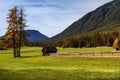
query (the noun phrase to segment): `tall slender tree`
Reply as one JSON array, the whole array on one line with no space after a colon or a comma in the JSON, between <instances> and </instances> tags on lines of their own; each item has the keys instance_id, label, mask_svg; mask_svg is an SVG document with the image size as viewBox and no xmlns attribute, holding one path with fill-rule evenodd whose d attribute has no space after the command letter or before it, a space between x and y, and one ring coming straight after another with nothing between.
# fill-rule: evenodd
<instances>
[{"instance_id":1,"label":"tall slender tree","mask_svg":"<svg viewBox=\"0 0 120 80\"><path fill-rule=\"evenodd\" d=\"M20 33L19 38L19 42L18 46L19 44L18 53L19 58L20 56L20 52L21 48L22 40L27 41L26 39L27 33L26 33L24 28L27 27L26 24L25 16L27 15L24 15L24 10L22 8L19 13L18 20L19 27L18 25L19 29L19 35Z\"/></svg>"},{"instance_id":2,"label":"tall slender tree","mask_svg":"<svg viewBox=\"0 0 120 80\"><path fill-rule=\"evenodd\" d=\"M13 45L12 44L14 55L14 57L20 57L20 52L22 40L26 41L24 40L26 40L26 36L27 36L25 31L24 28L25 27L26 27L25 23L26 25L25 21L24 16L25 18L24 13L22 9L20 10L17 9L17 7L15 7L9 10L10 12L8 15L7 20L8 24L7 33L6 31L7 38L6 36L7 40L8 40L12 41Z\"/></svg>"},{"instance_id":3,"label":"tall slender tree","mask_svg":"<svg viewBox=\"0 0 120 80\"><path fill-rule=\"evenodd\" d=\"M12 40L13 44L12 46L13 46L14 57L17 57L16 49L16 45L15 42L16 44L15 40L16 42L15 38L15 34L17 23L17 8L15 6L14 8L9 10L10 12L8 15L7 19L8 25L9 23L6 34L8 39L8 40Z\"/></svg>"}]
</instances>

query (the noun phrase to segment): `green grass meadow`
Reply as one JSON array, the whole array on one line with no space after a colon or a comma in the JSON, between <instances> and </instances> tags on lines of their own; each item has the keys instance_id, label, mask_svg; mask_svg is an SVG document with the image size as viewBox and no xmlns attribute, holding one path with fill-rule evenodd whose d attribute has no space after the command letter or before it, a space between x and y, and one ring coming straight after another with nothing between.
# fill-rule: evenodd
<instances>
[{"instance_id":1,"label":"green grass meadow","mask_svg":"<svg viewBox=\"0 0 120 80\"><path fill-rule=\"evenodd\" d=\"M33 47L29 48L22 48L21 58L13 58L12 50L4 50L0 51L0 80L120 80L120 58L108 58L110 57L105 58L99 57L101 58L95 57L90 57L84 58L86 57L68 56L47 56L45 57L41 56L41 48ZM96 51L94 52L101 51L111 51L112 49L113 48L109 48L105 47L107 48L75 48L69 48L65 49L59 48L58 51L58 55L59 53L72 52L84 52L89 51L87 52Z\"/></svg>"}]
</instances>

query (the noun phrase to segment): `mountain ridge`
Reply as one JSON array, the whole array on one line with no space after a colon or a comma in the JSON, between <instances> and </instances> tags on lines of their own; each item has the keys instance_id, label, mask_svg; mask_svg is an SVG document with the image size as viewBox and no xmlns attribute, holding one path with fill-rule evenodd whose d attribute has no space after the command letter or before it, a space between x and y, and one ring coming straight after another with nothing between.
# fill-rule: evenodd
<instances>
[{"instance_id":1,"label":"mountain ridge","mask_svg":"<svg viewBox=\"0 0 120 80\"><path fill-rule=\"evenodd\" d=\"M90 12L84 16L73 23L69 26L64 31L57 35L52 37L51 40L57 41L63 39L67 37L78 35L80 34L80 35L84 34L88 34L92 32L107 31L113 30L116 29L116 30L120 29L120 2L119 0L115 0L113 1L112 1L101 6L94 10L95 11Z\"/></svg>"},{"instance_id":2,"label":"mountain ridge","mask_svg":"<svg viewBox=\"0 0 120 80\"><path fill-rule=\"evenodd\" d=\"M35 42L43 40L50 38L36 30L34 30L28 29L30 30L25 30L25 32L29 35L26 37L29 42ZM0 37L0 38L4 38L5 36L6 35Z\"/></svg>"},{"instance_id":3,"label":"mountain ridge","mask_svg":"<svg viewBox=\"0 0 120 80\"><path fill-rule=\"evenodd\" d=\"M49 38L45 35L36 30L29 30L31 29L27 30L26 31L28 35L26 38L29 40L27 41L33 42L40 41L46 39L47 39Z\"/></svg>"}]
</instances>

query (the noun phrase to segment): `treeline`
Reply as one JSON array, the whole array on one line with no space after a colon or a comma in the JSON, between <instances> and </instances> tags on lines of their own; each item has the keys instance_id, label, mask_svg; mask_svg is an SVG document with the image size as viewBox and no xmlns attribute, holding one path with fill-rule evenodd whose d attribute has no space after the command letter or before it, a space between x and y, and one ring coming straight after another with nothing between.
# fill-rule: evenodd
<instances>
[{"instance_id":1,"label":"treeline","mask_svg":"<svg viewBox=\"0 0 120 80\"><path fill-rule=\"evenodd\" d=\"M62 47L66 48L69 47L79 48L84 47L89 47L104 46L112 46L115 39L120 37L119 34L119 32L100 32L93 35L83 36L81 36L79 35L75 37L66 38L64 39Z\"/></svg>"},{"instance_id":2,"label":"treeline","mask_svg":"<svg viewBox=\"0 0 120 80\"><path fill-rule=\"evenodd\" d=\"M120 37L120 33L115 31L116 32L99 32L94 34L88 35L79 35L63 39L60 40L62 41L57 40L59 41L55 40L54 41L46 40L38 42L34 42L30 44L33 44L30 46L37 46L41 47L48 46L53 46L67 48L69 47L74 48L90 47L105 46L113 46L113 44L114 40L118 39L118 41Z\"/></svg>"}]
</instances>

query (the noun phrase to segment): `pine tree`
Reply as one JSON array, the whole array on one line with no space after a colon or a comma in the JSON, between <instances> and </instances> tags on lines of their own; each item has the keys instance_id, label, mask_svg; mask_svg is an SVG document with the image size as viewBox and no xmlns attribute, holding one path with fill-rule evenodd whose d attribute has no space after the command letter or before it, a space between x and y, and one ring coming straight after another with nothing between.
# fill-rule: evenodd
<instances>
[{"instance_id":1,"label":"pine tree","mask_svg":"<svg viewBox=\"0 0 120 80\"><path fill-rule=\"evenodd\" d=\"M26 36L27 36L25 31L24 28L25 27L26 27L25 23L26 25L25 21L24 17L25 17L22 8L20 11L16 8L18 7L14 7L13 9L10 9L10 12L7 18L7 21L9 25L8 26L6 34L7 38L6 36L7 40L12 41L13 45L12 44L14 55L14 57L20 57L20 52L22 40L25 41L26 40Z\"/></svg>"},{"instance_id":2,"label":"pine tree","mask_svg":"<svg viewBox=\"0 0 120 80\"><path fill-rule=\"evenodd\" d=\"M27 43L26 35L27 37L27 33L26 33L24 28L27 27L26 24L26 22L24 12L22 8L19 13L18 19L19 29L19 35L20 33L19 38L19 42L18 55L20 57L21 44L23 43L21 43L23 39L25 43L25 40Z\"/></svg>"},{"instance_id":3,"label":"pine tree","mask_svg":"<svg viewBox=\"0 0 120 80\"><path fill-rule=\"evenodd\" d=\"M14 57L17 57L16 49L16 45L15 42L16 44L15 40L16 42L15 38L15 34L17 23L17 8L15 6L14 8L9 10L10 12L7 18L7 22L9 23L6 34L7 36L7 38L10 42L12 39L13 45L12 44L13 47Z\"/></svg>"}]
</instances>

